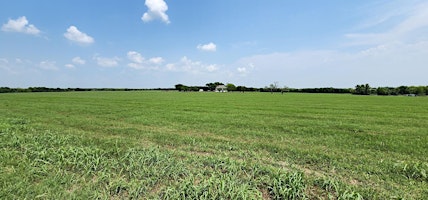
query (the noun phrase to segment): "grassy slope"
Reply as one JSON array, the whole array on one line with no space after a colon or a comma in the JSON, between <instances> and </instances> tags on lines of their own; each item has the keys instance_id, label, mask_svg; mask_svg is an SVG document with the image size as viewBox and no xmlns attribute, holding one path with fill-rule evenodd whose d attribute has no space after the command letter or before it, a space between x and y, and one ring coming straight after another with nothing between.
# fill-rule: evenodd
<instances>
[{"instance_id":1,"label":"grassy slope","mask_svg":"<svg viewBox=\"0 0 428 200\"><path fill-rule=\"evenodd\" d=\"M240 194L242 198L276 198L287 193L286 180L297 183L293 193L299 195L299 178L304 177L304 195L309 198L320 197L358 197L358 193L367 198L428 198L427 162L428 142L428 102L426 98L391 97L310 94L226 93L126 92L95 92L73 93L58 93L0 94L1 175L1 196L12 198L55 197L126 197L175 198L186 190L188 197L197 190L194 196L223 194L225 198L237 198L226 194Z\"/></svg>"}]
</instances>

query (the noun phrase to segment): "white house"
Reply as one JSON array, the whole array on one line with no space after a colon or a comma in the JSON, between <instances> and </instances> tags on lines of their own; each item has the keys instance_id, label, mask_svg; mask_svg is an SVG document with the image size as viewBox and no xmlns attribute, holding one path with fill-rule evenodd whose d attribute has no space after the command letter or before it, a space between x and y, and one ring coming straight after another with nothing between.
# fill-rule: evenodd
<instances>
[{"instance_id":1,"label":"white house","mask_svg":"<svg viewBox=\"0 0 428 200\"><path fill-rule=\"evenodd\" d=\"M227 87L224 85L219 85L215 88L215 92L227 92Z\"/></svg>"}]
</instances>

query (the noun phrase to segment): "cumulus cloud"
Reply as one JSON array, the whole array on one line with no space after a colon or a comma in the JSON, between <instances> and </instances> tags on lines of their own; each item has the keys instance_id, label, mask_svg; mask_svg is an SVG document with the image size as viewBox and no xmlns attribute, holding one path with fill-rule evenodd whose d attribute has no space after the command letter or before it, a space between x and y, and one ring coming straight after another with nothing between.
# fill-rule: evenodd
<instances>
[{"instance_id":1,"label":"cumulus cloud","mask_svg":"<svg viewBox=\"0 0 428 200\"><path fill-rule=\"evenodd\" d=\"M66 64L65 67L67 68L71 68L69 69L75 68L75 65L83 65L87 62L85 60L79 57L75 57L72 59L72 63L74 64Z\"/></svg>"},{"instance_id":2,"label":"cumulus cloud","mask_svg":"<svg viewBox=\"0 0 428 200\"><path fill-rule=\"evenodd\" d=\"M252 63L250 63L246 66L239 67L236 69L239 75L244 76L248 74L248 72L249 74L251 70L254 69L254 64Z\"/></svg>"},{"instance_id":3,"label":"cumulus cloud","mask_svg":"<svg viewBox=\"0 0 428 200\"><path fill-rule=\"evenodd\" d=\"M17 20L9 19L7 23L2 26L1 30L7 32L18 32L33 35L38 35L40 32L41 31L32 24L29 24L29 23L25 16L23 16L16 19Z\"/></svg>"},{"instance_id":4,"label":"cumulus cloud","mask_svg":"<svg viewBox=\"0 0 428 200\"><path fill-rule=\"evenodd\" d=\"M118 57L114 57L110 58L104 57L95 56L93 59L97 62L98 66L105 67L115 67L119 65L119 63L120 59Z\"/></svg>"},{"instance_id":5,"label":"cumulus cloud","mask_svg":"<svg viewBox=\"0 0 428 200\"><path fill-rule=\"evenodd\" d=\"M157 19L159 19L168 24L170 23L168 15L167 16L166 12L168 9L168 7L165 1L163 0L146 0L145 3L148 9L148 11L144 13L141 19L145 22L148 22Z\"/></svg>"},{"instance_id":6,"label":"cumulus cloud","mask_svg":"<svg viewBox=\"0 0 428 200\"><path fill-rule=\"evenodd\" d=\"M150 58L149 61L150 63L158 65L162 64L164 61L165 60L161 57L153 57L155 58Z\"/></svg>"},{"instance_id":7,"label":"cumulus cloud","mask_svg":"<svg viewBox=\"0 0 428 200\"><path fill-rule=\"evenodd\" d=\"M67 30L65 34L64 32L64 37L71 41L81 44L90 44L94 43L94 39L90 36L85 33L82 32L78 30L78 28L74 26L70 26Z\"/></svg>"},{"instance_id":8,"label":"cumulus cloud","mask_svg":"<svg viewBox=\"0 0 428 200\"><path fill-rule=\"evenodd\" d=\"M79 57L74 57L72 60L73 63L75 64L82 65L83 65L87 62L85 60Z\"/></svg>"},{"instance_id":9,"label":"cumulus cloud","mask_svg":"<svg viewBox=\"0 0 428 200\"><path fill-rule=\"evenodd\" d=\"M56 63L57 62L53 61L45 60L47 61L42 61L39 63L39 67L42 69L47 70L58 70L57 65L56 67Z\"/></svg>"},{"instance_id":10,"label":"cumulus cloud","mask_svg":"<svg viewBox=\"0 0 428 200\"><path fill-rule=\"evenodd\" d=\"M194 61L185 56L175 63L170 63L166 65L166 69L169 71L178 71L187 72L195 74L197 74L205 72L215 72L219 70L219 66L215 64L205 64L199 61Z\"/></svg>"},{"instance_id":11,"label":"cumulus cloud","mask_svg":"<svg viewBox=\"0 0 428 200\"><path fill-rule=\"evenodd\" d=\"M208 51L215 52L216 50L216 44L215 44L211 42L207 44L199 44L197 47L197 49L204 51Z\"/></svg>"},{"instance_id":12,"label":"cumulus cloud","mask_svg":"<svg viewBox=\"0 0 428 200\"><path fill-rule=\"evenodd\" d=\"M145 58L139 53L135 51L129 51L127 54L128 59L132 62L135 63L142 64L144 62Z\"/></svg>"},{"instance_id":13,"label":"cumulus cloud","mask_svg":"<svg viewBox=\"0 0 428 200\"><path fill-rule=\"evenodd\" d=\"M128 61L129 59L130 63L128 63L128 66L135 69L159 69L159 67L158 65L162 64L164 61L165 60L161 57L154 57L147 60L139 53L135 51L130 51L127 53Z\"/></svg>"}]
</instances>

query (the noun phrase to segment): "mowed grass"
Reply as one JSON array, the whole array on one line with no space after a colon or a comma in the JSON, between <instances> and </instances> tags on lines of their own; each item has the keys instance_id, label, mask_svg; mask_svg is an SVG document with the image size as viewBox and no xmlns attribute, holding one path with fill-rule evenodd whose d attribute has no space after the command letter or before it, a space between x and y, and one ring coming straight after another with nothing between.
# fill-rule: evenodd
<instances>
[{"instance_id":1,"label":"mowed grass","mask_svg":"<svg viewBox=\"0 0 428 200\"><path fill-rule=\"evenodd\" d=\"M36 93L0 94L0 199L66 199L75 198L128 199L330 199L428 199L428 97L395 97L316 94L224 93L134 92L69 92L65 93Z\"/></svg>"}]
</instances>

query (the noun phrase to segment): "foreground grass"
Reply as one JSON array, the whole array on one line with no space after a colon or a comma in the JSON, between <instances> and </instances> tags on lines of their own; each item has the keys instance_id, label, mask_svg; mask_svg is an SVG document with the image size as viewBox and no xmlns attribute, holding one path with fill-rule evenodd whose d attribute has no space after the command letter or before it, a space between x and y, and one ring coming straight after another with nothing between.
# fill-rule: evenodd
<instances>
[{"instance_id":1,"label":"foreground grass","mask_svg":"<svg viewBox=\"0 0 428 200\"><path fill-rule=\"evenodd\" d=\"M389 198L426 199L428 195L428 160L426 156L428 152L428 100L424 98L305 94L227 93L123 92L0 94L0 199L67 198L87 198L210 199L381 199Z\"/></svg>"}]
</instances>

